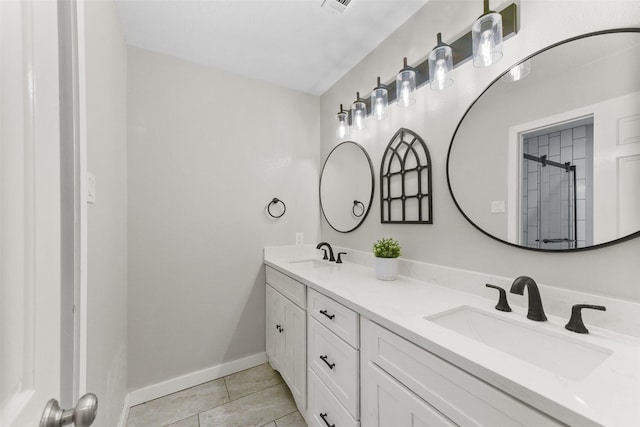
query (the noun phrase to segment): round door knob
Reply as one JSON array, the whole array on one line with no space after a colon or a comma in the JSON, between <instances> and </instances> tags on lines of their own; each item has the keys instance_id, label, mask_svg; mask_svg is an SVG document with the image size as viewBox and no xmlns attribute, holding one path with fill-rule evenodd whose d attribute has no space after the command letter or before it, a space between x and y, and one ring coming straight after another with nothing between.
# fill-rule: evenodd
<instances>
[{"instance_id":1,"label":"round door knob","mask_svg":"<svg viewBox=\"0 0 640 427\"><path fill-rule=\"evenodd\" d=\"M87 393L79 399L75 408L66 410L61 409L56 399L50 399L46 406L40 422L39 427L62 427L72 423L77 427L89 427L95 419L97 414L98 401L96 395L92 393Z\"/></svg>"},{"instance_id":2,"label":"round door knob","mask_svg":"<svg viewBox=\"0 0 640 427\"><path fill-rule=\"evenodd\" d=\"M74 423L76 427L88 427L93 423L97 415L98 404L98 400L96 395L92 393L88 393L81 397L77 403L74 413Z\"/></svg>"}]
</instances>

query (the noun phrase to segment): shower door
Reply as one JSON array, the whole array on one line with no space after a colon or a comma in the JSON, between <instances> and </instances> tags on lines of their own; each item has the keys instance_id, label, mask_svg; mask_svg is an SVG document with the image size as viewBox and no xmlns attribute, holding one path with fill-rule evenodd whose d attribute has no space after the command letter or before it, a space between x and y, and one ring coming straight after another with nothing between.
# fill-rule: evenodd
<instances>
[{"instance_id":1,"label":"shower door","mask_svg":"<svg viewBox=\"0 0 640 427\"><path fill-rule=\"evenodd\" d=\"M585 199L585 188L591 186L586 184L585 171L586 157L590 157L588 148L592 139L593 125L582 123L578 126L570 125L560 129L556 128L524 135L522 144L521 215L521 244L533 248L562 250L585 246L585 231L587 227ZM578 201L576 188L582 190Z\"/></svg>"}]
</instances>

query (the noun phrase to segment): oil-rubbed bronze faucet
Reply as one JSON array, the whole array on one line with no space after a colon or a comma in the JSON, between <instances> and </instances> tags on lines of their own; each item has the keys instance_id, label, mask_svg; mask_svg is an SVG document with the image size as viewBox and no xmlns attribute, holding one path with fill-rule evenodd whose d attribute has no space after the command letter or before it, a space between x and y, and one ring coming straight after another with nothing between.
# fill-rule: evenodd
<instances>
[{"instance_id":1,"label":"oil-rubbed bronze faucet","mask_svg":"<svg viewBox=\"0 0 640 427\"><path fill-rule=\"evenodd\" d=\"M510 292L516 294L523 295L525 286L527 287L529 304L527 318L536 321L546 321L547 319L543 309L541 298L536 282L531 277L525 276L520 276L513 281Z\"/></svg>"},{"instance_id":2,"label":"oil-rubbed bronze faucet","mask_svg":"<svg viewBox=\"0 0 640 427\"><path fill-rule=\"evenodd\" d=\"M328 242L320 242L316 247L316 249L320 249L324 246L326 246L328 248L329 252L329 260L330 262L334 262L335 260L335 258L333 250L331 246ZM324 256L324 258L322 259L327 259L327 256L325 251Z\"/></svg>"}]
</instances>

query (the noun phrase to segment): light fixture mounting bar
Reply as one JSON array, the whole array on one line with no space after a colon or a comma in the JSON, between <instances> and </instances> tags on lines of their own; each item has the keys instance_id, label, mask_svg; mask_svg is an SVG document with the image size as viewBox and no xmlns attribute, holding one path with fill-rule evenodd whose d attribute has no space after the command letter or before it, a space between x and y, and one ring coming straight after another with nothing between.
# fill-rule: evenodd
<instances>
[{"instance_id":1,"label":"light fixture mounting bar","mask_svg":"<svg viewBox=\"0 0 640 427\"><path fill-rule=\"evenodd\" d=\"M472 59L472 35L470 31L448 45L452 47L453 65L454 69ZM516 3L512 3L500 12L502 17L503 29L503 40L507 40L519 32L519 23L517 17L517 7ZM429 66L427 57L424 61L413 67L416 72L416 88L419 88L429 83ZM388 103L390 104L396 100L396 81L394 77L394 80L386 84L388 91ZM371 101L370 96L364 100L367 106L368 115L371 115Z\"/></svg>"}]
</instances>

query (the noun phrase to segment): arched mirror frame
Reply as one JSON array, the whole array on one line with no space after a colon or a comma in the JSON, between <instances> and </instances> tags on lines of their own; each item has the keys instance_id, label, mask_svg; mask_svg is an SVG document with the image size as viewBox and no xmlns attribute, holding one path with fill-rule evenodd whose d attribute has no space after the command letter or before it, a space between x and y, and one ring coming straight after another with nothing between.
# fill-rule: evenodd
<instances>
[{"instance_id":1,"label":"arched mirror frame","mask_svg":"<svg viewBox=\"0 0 640 427\"><path fill-rule=\"evenodd\" d=\"M456 198L451 184L450 169L450 164L452 149L457 134L464 120L477 102L490 88L514 67L544 52L561 45L585 38L615 33L621 33L625 32L634 33L640 33L640 28L618 28L614 29L604 30L588 33L563 40L548 46L528 56L512 66L508 68L488 85L468 107L458 123L452 137L449 147L447 157L446 168L447 182L450 194L458 210L467 221L482 233L493 239L513 247L536 252L555 253L569 252L570 253L579 252L596 249L612 245L636 238L640 236L640 230L625 236L616 239L582 248L560 249L552 249L534 248L525 246L510 242L495 236L486 231L474 222L464 211Z\"/></svg>"},{"instance_id":2,"label":"arched mirror frame","mask_svg":"<svg viewBox=\"0 0 640 427\"><path fill-rule=\"evenodd\" d=\"M321 172L319 186L319 193L320 205L323 216L328 225L334 230L341 233L348 233L353 231L360 227L367 217L372 205L375 188L375 182L373 166L370 156L364 147L356 142L352 141L344 141L334 147L326 158ZM327 163L336 149L337 149L345 144L353 144L362 151L366 158L370 169L371 177L371 190L368 203L365 208L364 213L359 217L360 221L352 228L348 230L340 230L335 227L327 217L322 202L322 179Z\"/></svg>"}]
</instances>

